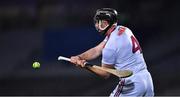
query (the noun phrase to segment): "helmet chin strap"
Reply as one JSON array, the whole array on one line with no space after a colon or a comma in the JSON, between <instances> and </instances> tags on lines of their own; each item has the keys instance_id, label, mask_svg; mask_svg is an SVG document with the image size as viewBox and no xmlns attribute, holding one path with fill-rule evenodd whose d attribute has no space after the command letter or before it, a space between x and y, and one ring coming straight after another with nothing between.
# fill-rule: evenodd
<instances>
[{"instance_id":1,"label":"helmet chin strap","mask_svg":"<svg viewBox=\"0 0 180 97\"><path fill-rule=\"evenodd\" d=\"M104 26L106 27L101 27L102 21L99 21L98 26L99 26L99 30L104 31L109 25Z\"/></svg>"}]
</instances>

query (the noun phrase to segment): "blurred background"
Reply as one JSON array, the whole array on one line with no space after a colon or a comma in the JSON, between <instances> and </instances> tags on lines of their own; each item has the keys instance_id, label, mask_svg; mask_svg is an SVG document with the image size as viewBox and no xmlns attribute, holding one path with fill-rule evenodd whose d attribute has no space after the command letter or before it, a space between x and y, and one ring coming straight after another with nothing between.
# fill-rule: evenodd
<instances>
[{"instance_id":1,"label":"blurred background","mask_svg":"<svg viewBox=\"0 0 180 97\"><path fill-rule=\"evenodd\" d=\"M179 26L180 24L180 1L178 0L100 0L25 0L1 0L0 3L0 95L50 95L73 96L71 95L80 96L108 96L115 87L119 79L113 76L109 79L105 80L88 71L78 68L67 62L63 62L57 61L57 56L62 55L68 57L78 54L85 51L101 42L105 38L98 34L94 28L93 19L96 9L104 7L110 7L116 9L119 13L119 24L129 27L137 37L143 50L144 55L148 68L152 75L154 83L155 93L156 96L176 95L180 95L180 71L179 73L180 65L180 38L179 40L180 30ZM35 60L41 63L41 68L37 70L32 68L32 64ZM101 56L91 62L95 64L100 64L101 60Z\"/></svg>"}]
</instances>

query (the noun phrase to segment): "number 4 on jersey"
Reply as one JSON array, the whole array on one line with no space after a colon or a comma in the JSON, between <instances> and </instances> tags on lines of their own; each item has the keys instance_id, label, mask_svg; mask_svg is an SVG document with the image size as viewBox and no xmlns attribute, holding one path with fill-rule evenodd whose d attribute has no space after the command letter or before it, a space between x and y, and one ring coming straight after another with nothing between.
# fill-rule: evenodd
<instances>
[{"instance_id":1,"label":"number 4 on jersey","mask_svg":"<svg viewBox=\"0 0 180 97\"><path fill-rule=\"evenodd\" d=\"M132 52L134 53L138 51L139 49L141 54L142 50L140 46L138 41L137 40L134 36L131 36L132 46Z\"/></svg>"}]
</instances>

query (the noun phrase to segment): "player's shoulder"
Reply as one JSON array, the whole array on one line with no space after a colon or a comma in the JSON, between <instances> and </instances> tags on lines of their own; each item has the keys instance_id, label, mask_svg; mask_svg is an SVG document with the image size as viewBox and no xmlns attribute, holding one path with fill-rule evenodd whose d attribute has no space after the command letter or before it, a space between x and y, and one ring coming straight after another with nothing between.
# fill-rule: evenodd
<instances>
[{"instance_id":1,"label":"player's shoulder","mask_svg":"<svg viewBox=\"0 0 180 97\"><path fill-rule=\"evenodd\" d=\"M119 37L120 35L120 37L124 35L124 33L132 32L131 31L128 27L120 25L119 24L116 28L114 35L115 36Z\"/></svg>"},{"instance_id":2,"label":"player's shoulder","mask_svg":"<svg viewBox=\"0 0 180 97\"><path fill-rule=\"evenodd\" d=\"M114 31L112 33L109 40L114 42L118 42L123 40L123 38L125 38L123 33L125 32L126 28L125 26L120 26L118 25Z\"/></svg>"},{"instance_id":3,"label":"player's shoulder","mask_svg":"<svg viewBox=\"0 0 180 97\"><path fill-rule=\"evenodd\" d=\"M119 24L118 31L121 33L128 31L131 31L128 27L120 25Z\"/></svg>"},{"instance_id":4,"label":"player's shoulder","mask_svg":"<svg viewBox=\"0 0 180 97\"><path fill-rule=\"evenodd\" d=\"M111 40L115 42L119 42L120 43L121 41L122 44L130 42L129 41L129 36L133 35L132 34L131 30L127 27L125 26L119 25L118 27L117 25L116 31L117 32L113 33Z\"/></svg>"}]
</instances>

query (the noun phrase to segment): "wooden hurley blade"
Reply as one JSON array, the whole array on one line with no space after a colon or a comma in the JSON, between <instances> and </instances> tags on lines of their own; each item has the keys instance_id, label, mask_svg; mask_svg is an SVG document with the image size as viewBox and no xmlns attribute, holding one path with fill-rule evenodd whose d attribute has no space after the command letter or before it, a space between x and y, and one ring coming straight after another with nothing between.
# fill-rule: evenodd
<instances>
[{"instance_id":1,"label":"wooden hurley blade","mask_svg":"<svg viewBox=\"0 0 180 97\"><path fill-rule=\"evenodd\" d=\"M132 71L128 70L119 70L113 69L102 67L95 65L93 65L93 67L99 69L110 73L121 78L123 78L131 76L133 73Z\"/></svg>"}]
</instances>

